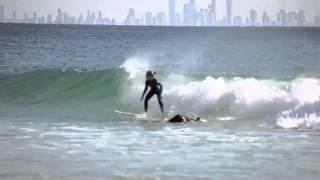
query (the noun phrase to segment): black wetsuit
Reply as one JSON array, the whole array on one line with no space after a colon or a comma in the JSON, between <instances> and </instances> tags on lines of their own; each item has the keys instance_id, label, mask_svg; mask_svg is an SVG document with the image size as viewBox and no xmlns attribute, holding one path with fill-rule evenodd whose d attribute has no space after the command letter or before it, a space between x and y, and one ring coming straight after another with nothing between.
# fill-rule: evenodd
<instances>
[{"instance_id":1,"label":"black wetsuit","mask_svg":"<svg viewBox=\"0 0 320 180\"><path fill-rule=\"evenodd\" d=\"M200 118L194 119L189 118L185 116L183 116L179 114L169 120L167 121L170 123L181 123L194 121L197 122L195 121L200 121Z\"/></svg>"},{"instance_id":2,"label":"black wetsuit","mask_svg":"<svg viewBox=\"0 0 320 180\"><path fill-rule=\"evenodd\" d=\"M148 102L152 96L156 94L158 99L158 103L159 103L162 114L164 112L163 110L162 95L161 97L162 91L162 86L156 79L152 79L150 80L146 80L145 87L143 94L143 97L146 92L149 86L151 89L145 98L144 103L144 108L146 113L148 110Z\"/></svg>"}]
</instances>

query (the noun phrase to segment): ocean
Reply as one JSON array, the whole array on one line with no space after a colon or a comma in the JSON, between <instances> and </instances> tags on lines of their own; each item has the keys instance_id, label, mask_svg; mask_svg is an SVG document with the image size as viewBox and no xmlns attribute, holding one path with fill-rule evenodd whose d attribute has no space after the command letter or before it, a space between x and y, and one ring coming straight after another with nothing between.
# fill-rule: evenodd
<instances>
[{"instance_id":1,"label":"ocean","mask_svg":"<svg viewBox=\"0 0 320 180\"><path fill-rule=\"evenodd\" d=\"M162 179L291 179L320 179L320 138L319 134L320 116L320 28L262 27L144 27L110 26L46 25L0 24L0 179ZM115 110L136 113L143 113L143 104L140 100L145 81L146 70L155 70L157 79L164 85L163 96L166 117L170 118L177 114L207 119L208 123L192 123L170 124L165 122L141 121L131 117L115 113ZM155 97L150 102L148 116L158 117L162 116Z\"/></svg>"}]
</instances>

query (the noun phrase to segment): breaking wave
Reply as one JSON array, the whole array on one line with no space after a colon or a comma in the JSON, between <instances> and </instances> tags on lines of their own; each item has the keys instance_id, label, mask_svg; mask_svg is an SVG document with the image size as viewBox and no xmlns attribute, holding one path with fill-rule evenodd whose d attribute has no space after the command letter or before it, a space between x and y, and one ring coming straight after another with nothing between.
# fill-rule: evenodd
<instances>
[{"instance_id":1,"label":"breaking wave","mask_svg":"<svg viewBox=\"0 0 320 180\"><path fill-rule=\"evenodd\" d=\"M315 128L320 121L320 80L316 78L298 78L291 80L263 79L252 77L214 77L209 74L167 73L158 72L157 78L161 81L164 86L163 96L166 110L170 116L176 113L182 113L188 115L197 115L212 120L224 121L247 120L258 121L262 120L271 122L281 128ZM112 69L86 71L82 70L41 70L19 74L1 75L0 96L1 116L49 116L76 116L90 118L114 117L114 109L136 112L142 112L142 104L139 100L144 86L145 71L150 69L157 70L147 59L131 58L124 62L120 68ZM151 113L159 113L157 102L153 99L150 104Z\"/></svg>"}]
</instances>

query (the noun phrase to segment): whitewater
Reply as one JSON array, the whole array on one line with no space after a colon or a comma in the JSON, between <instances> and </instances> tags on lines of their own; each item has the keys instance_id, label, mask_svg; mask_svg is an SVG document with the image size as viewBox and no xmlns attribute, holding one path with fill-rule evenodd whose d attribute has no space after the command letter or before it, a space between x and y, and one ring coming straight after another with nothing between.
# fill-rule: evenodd
<instances>
[{"instance_id":1,"label":"whitewater","mask_svg":"<svg viewBox=\"0 0 320 180\"><path fill-rule=\"evenodd\" d=\"M316 28L196 28L68 26L0 24L0 147L3 151L0 156L0 179L144 179L294 179L318 179L320 175L319 168L320 84L319 71L320 30ZM165 117L170 118L177 114L207 119L208 123L194 123L173 125L163 122L138 121L134 118L116 114L115 110L137 113L143 113L143 104L140 100L145 81L146 70L153 70L157 72L156 78L164 85L163 96L165 108ZM155 97L150 103L150 116L160 116L160 111Z\"/></svg>"}]
</instances>

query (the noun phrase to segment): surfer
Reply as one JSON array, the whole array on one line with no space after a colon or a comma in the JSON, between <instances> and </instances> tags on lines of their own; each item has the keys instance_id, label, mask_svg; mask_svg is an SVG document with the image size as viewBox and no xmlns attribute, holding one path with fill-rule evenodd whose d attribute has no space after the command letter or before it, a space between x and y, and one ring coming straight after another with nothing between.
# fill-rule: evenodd
<instances>
[{"instance_id":1,"label":"surfer","mask_svg":"<svg viewBox=\"0 0 320 180\"><path fill-rule=\"evenodd\" d=\"M166 122L173 123L181 123L195 121L195 122L200 121L200 117L199 117L195 119L189 118L185 116L183 116L179 114L177 115Z\"/></svg>"},{"instance_id":2,"label":"surfer","mask_svg":"<svg viewBox=\"0 0 320 180\"><path fill-rule=\"evenodd\" d=\"M153 71L147 71L146 76L145 88L142 95L141 100L141 101L144 99L144 109L146 114L148 110L148 101L156 94L157 96L159 105L162 113L164 113L163 107L162 96L162 92L163 88L162 84L158 82L156 78L153 76L157 73ZM146 96L145 99L144 98L144 96L148 89L149 86L151 89Z\"/></svg>"}]
</instances>

